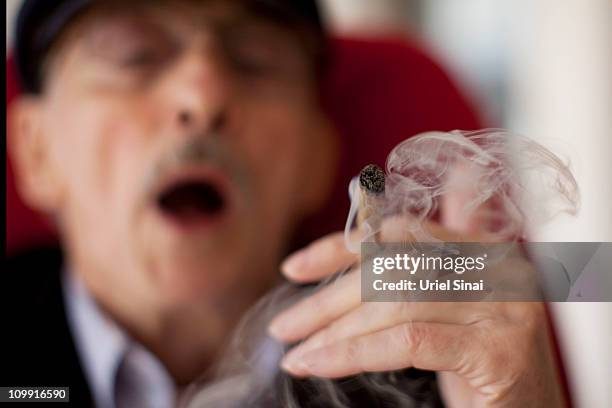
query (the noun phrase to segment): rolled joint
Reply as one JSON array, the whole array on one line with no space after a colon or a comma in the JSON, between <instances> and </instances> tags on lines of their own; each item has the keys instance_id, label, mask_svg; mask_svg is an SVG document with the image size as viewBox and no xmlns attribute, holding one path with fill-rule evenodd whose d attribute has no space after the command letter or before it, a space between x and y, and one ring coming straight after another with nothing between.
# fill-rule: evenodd
<instances>
[{"instance_id":1,"label":"rolled joint","mask_svg":"<svg viewBox=\"0 0 612 408\"><path fill-rule=\"evenodd\" d=\"M361 229L366 222L370 232L375 232L373 237L376 241L378 237L377 231L380 227L382 217L381 213L384 205L385 181L386 176L382 168L374 164L369 164L362 169L359 176L360 198L357 219L357 224Z\"/></svg>"}]
</instances>

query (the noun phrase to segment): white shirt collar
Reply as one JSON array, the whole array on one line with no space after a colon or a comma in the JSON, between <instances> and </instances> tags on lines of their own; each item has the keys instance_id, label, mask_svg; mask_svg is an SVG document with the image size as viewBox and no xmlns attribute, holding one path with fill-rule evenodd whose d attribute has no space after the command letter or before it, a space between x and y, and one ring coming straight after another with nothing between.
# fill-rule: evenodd
<instances>
[{"instance_id":1,"label":"white shirt collar","mask_svg":"<svg viewBox=\"0 0 612 408\"><path fill-rule=\"evenodd\" d=\"M148 390L148 397L155 397L155 407L171 407L175 399L176 389L170 376L158 359L139 344L130 338L125 331L121 328L100 309L80 279L74 273L66 272L62 281L68 320L79 356L96 406L100 408L115 408L115 381L117 373L117 369L124 358L129 359L130 364L138 368L130 371L141 377L135 380L146 386L140 389Z\"/></svg>"}]
</instances>

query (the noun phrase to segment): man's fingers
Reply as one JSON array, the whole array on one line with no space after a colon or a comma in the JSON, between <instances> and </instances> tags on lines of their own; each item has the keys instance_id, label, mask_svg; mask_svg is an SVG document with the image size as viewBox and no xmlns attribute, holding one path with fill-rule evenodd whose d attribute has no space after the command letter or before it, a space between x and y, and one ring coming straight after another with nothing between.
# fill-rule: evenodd
<instances>
[{"instance_id":1,"label":"man's fingers","mask_svg":"<svg viewBox=\"0 0 612 408\"><path fill-rule=\"evenodd\" d=\"M472 344L477 344L474 339L475 331L473 327L439 323L414 322L406 323L360 337L344 340L325 347L300 353L298 350L290 352L283 360L282 367L294 375L299 376L311 375L330 378L344 377L362 372L374 372L396 370L412 367L435 371L460 371L467 355L473 349Z\"/></svg>"},{"instance_id":2,"label":"man's fingers","mask_svg":"<svg viewBox=\"0 0 612 408\"><path fill-rule=\"evenodd\" d=\"M334 274L349 267L354 263L358 261L358 255L351 252L346 249L343 232L338 232L317 240L312 243L305 248L289 256L282 264L281 269L286 276L293 281L304 282L310 282L317 281ZM351 233L352 239L358 239L359 232L356 230Z\"/></svg>"},{"instance_id":3,"label":"man's fingers","mask_svg":"<svg viewBox=\"0 0 612 408\"><path fill-rule=\"evenodd\" d=\"M494 305L482 302L372 302L363 304L359 307L350 311L326 327L312 335L307 341L297 347L303 351L312 350L351 338L363 336L372 333L407 322L426 322L470 325L495 313L492 309Z\"/></svg>"},{"instance_id":4,"label":"man's fingers","mask_svg":"<svg viewBox=\"0 0 612 408\"><path fill-rule=\"evenodd\" d=\"M360 284L360 270L354 270L331 283L314 294L302 300L273 319L269 327L270 333L276 338L286 342L292 342L302 339L319 330L346 313L359 305L361 299Z\"/></svg>"}]
</instances>

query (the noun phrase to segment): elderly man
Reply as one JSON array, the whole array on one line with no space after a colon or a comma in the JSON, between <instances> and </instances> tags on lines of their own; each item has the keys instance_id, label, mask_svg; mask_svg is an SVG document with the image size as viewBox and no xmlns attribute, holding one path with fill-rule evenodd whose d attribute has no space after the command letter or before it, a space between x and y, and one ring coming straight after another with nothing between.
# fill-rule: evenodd
<instances>
[{"instance_id":1,"label":"elderly man","mask_svg":"<svg viewBox=\"0 0 612 408\"><path fill-rule=\"evenodd\" d=\"M319 104L318 83L324 60L325 42L314 3L267 0L207 1L25 1L19 20L16 56L24 92L11 108L10 146L20 190L29 205L54 216L61 235L64 253L63 261L46 253L13 264L6 287L10 288L9 353L14 353L3 368L7 385L68 385L74 406L173 406L183 387L209 367L243 312L272 285L297 223L319 208L328 198L338 159L336 140ZM448 406L513 406L561 404L561 394L544 315L539 304L475 311L441 304L426 308L414 307L404 319L418 321L411 333L401 321L377 321L375 327L345 327L344 334L328 334L332 347L303 357L294 352L282 365L292 374L337 377L361 372L414 367L441 372L443 397ZM283 269L295 280L316 280L353 261L334 236L323 239L289 260ZM270 332L287 342L313 336L354 308L333 292L323 313L305 314L294 310L276 320ZM32 289L56 284L52 274L31 267L61 270L60 303ZM48 321L50 314L64 317Z\"/></svg>"}]
</instances>

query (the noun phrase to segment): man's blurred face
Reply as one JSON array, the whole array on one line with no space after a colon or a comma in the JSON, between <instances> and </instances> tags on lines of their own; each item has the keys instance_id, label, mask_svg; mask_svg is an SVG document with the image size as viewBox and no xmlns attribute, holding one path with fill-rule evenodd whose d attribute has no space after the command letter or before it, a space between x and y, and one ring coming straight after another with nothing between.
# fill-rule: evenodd
<instances>
[{"instance_id":1,"label":"man's blurred face","mask_svg":"<svg viewBox=\"0 0 612 408\"><path fill-rule=\"evenodd\" d=\"M298 218L322 200L313 180L325 191L326 183L316 179L331 169L332 140L318 105L312 62L292 33L268 21L253 17L231 2L147 2L137 5L125 5L90 11L68 29L49 62L47 85L41 101L39 127L44 134L50 171L57 185L51 209L57 213L71 262L95 292L125 294L170 305L205 301L221 308L240 303L241 295L250 301L271 282L291 228ZM310 160L318 164L309 169Z\"/></svg>"}]
</instances>

